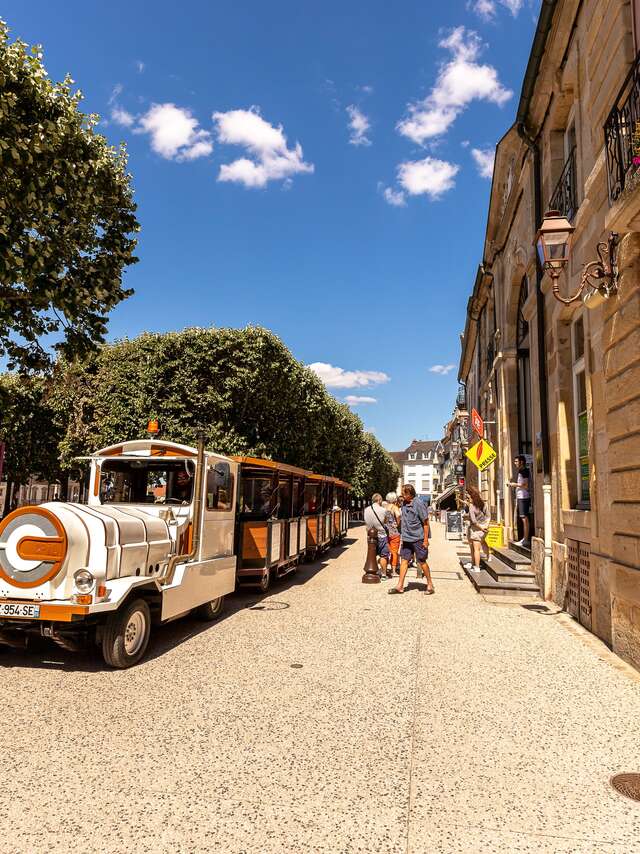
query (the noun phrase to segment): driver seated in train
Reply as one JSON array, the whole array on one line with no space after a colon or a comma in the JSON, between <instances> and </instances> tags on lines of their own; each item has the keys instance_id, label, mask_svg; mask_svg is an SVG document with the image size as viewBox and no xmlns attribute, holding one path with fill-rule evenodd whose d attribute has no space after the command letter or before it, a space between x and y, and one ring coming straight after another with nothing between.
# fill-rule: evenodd
<instances>
[{"instance_id":1,"label":"driver seated in train","mask_svg":"<svg viewBox=\"0 0 640 854\"><path fill-rule=\"evenodd\" d=\"M191 501L193 489L193 477L186 468L180 468L174 475L169 493L166 498L186 503Z\"/></svg>"}]
</instances>

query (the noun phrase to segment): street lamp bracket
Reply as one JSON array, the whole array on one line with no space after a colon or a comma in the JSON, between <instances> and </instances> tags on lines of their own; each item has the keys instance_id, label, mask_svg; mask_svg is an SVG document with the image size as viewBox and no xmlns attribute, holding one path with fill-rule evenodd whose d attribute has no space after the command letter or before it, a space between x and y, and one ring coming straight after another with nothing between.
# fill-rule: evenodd
<instances>
[{"instance_id":1,"label":"street lamp bracket","mask_svg":"<svg viewBox=\"0 0 640 854\"><path fill-rule=\"evenodd\" d=\"M570 253L570 238L575 228L557 211L548 211L536 236L536 243L541 264L552 278L552 291L555 298L564 304L568 305L580 299L586 287L591 288L591 292L598 293L604 300L617 292L618 284L617 249L619 238L617 233L611 231L606 242L599 242L596 247L598 259L585 264L581 273L580 284L575 293L569 297L564 297L560 294L559 281L560 272L567 266Z\"/></svg>"}]
</instances>

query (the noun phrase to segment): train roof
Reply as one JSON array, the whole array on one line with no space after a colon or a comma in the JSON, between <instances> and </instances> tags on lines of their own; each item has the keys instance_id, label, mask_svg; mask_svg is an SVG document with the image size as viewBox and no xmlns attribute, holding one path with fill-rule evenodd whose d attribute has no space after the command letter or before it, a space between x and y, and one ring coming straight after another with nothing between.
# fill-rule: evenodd
<instances>
[{"instance_id":1,"label":"train roof","mask_svg":"<svg viewBox=\"0 0 640 854\"><path fill-rule=\"evenodd\" d=\"M242 465L251 466L284 472L300 476L312 480L316 480L330 482L348 489L353 489L349 483L332 476L318 474L295 466L268 459L245 456L231 456L232 459Z\"/></svg>"}]
</instances>

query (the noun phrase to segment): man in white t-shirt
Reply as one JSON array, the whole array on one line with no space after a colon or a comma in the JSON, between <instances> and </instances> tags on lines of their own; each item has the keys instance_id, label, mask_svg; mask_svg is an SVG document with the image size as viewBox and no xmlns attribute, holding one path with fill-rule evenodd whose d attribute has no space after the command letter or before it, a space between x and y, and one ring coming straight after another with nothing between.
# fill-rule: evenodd
<instances>
[{"instance_id":1,"label":"man in white t-shirt","mask_svg":"<svg viewBox=\"0 0 640 854\"><path fill-rule=\"evenodd\" d=\"M529 522L530 504L530 472L526 463L526 459L524 455L519 455L515 458L514 462L518 470L517 480L508 485L516 489L516 494L517 512L522 524L523 535L522 539L516 542L515 545L526 546L530 546L530 526Z\"/></svg>"},{"instance_id":2,"label":"man in white t-shirt","mask_svg":"<svg viewBox=\"0 0 640 854\"><path fill-rule=\"evenodd\" d=\"M368 531L371 527L375 528L377 533L377 554L380 563L381 577L386 580L392 573L388 571L388 562L390 555L387 532L384 522L386 513L381 494L375 493L372 497L371 505L367 506L364 511L364 521Z\"/></svg>"}]
</instances>

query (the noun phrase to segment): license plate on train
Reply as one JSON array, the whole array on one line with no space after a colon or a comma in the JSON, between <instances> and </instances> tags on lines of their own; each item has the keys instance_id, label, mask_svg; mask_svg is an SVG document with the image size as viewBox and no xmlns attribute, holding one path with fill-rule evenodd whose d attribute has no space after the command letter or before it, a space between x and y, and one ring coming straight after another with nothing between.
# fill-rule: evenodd
<instances>
[{"instance_id":1,"label":"license plate on train","mask_svg":"<svg viewBox=\"0 0 640 854\"><path fill-rule=\"evenodd\" d=\"M30 603L8 602L2 602L0 605L0 618L38 619L40 615L40 605Z\"/></svg>"}]
</instances>

